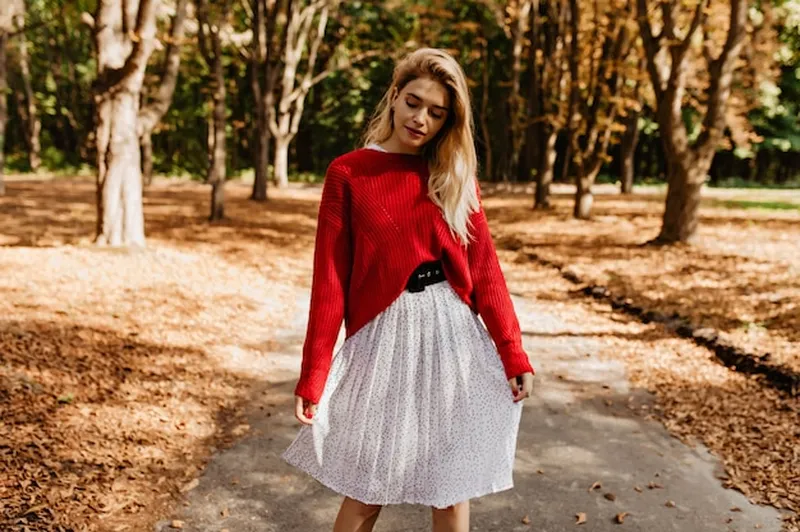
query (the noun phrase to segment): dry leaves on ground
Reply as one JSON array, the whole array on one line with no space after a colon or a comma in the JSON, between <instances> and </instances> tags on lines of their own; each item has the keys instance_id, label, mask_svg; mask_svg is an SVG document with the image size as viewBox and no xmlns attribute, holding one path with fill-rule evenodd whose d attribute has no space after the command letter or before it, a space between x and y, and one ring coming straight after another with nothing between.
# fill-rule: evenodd
<instances>
[{"instance_id":1,"label":"dry leaves on ground","mask_svg":"<svg viewBox=\"0 0 800 532\"><path fill-rule=\"evenodd\" d=\"M226 195L228 222L206 224L207 188L196 184L154 186L147 194L145 208L150 249L132 254L96 249L89 244L94 222L94 185L89 182L14 182L0 203L0 290L9 296L0 300L0 401L8 414L0 424L0 468L11 473L0 480L1 525L24 523L30 530L89 530L135 522L141 527L153 522L197 475L212 447L222 445L241 426L240 407L253 383L270 371L263 354L276 347L272 335L297 301L297 289L308 289L318 191L292 190L265 206L246 201L247 187L231 184ZM603 356L623 358L636 385L655 391L659 399L656 415L683 439L702 441L721 457L728 471L727 484L745 492L753 500L796 510L798 403L714 363L705 350L682 339L667 337L658 328L611 315L607 305L568 296L571 286L552 271L513 262L517 255L501 252L516 291L550 299L581 336L603 332ZM531 215L525 199L486 201L494 230L526 234L541 248L582 267L625 277L615 286L690 309L737 335L742 318L763 324L777 358L787 358L782 346L793 346L788 301L796 296L797 278L789 278L780 231L794 232L780 221L751 224L723 218L765 244L761 259L734 246L735 239L710 219L702 256L678 249L664 266L652 251L638 252L626 238L655 236L656 216L633 202L628 211L598 202L598 220L581 226L558 214ZM742 266L741 283L727 279L725 269ZM705 270L684 270L691 262ZM758 293L770 295L759 304Z\"/></svg>"},{"instance_id":2,"label":"dry leaves on ground","mask_svg":"<svg viewBox=\"0 0 800 532\"><path fill-rule=\"evenodd\" d=\"M153 523L181 493L190 490L212 447L224 446L247 430L240 418L251 385L260 383L270 365L263 355L276 347L272 334L281 328L308 280L316 208L313 200L279 199L267 206L248 203L244 188L228 187L228 209L232 220L211 226L205 220L205 186L154 187L147 194L145 209L149 239L148 249L131 253L91 247L94 184L79 182L13 182L0 202L0 265L0 391L0 470L1 528L5 530L83 530L114 529L129 524L138 531Z\"/></svg>"},{"instance_id":3,"label":"dry leaves on ground","mask_svg":"<svg viewBox=\"0 0 800 532\"><path fill-rule=\"evenodd\" d=\"M716 196L730 195L730 191L706 189L707 202L701 207L698 235L694 244L657 247L640 245L657 236L663 211L663 198L661 194L644 193L625 197L601 187L593 205L593 219L589 221L574 220L571 216L572 195L563 193L554 197L552 211L531 211L530 195L487 192L486 209L500 248L505 239L520 240L534 249L537 255L566 266L583 280L608 287L615 296L632 299L638 306L659 310L668 315L676 311L698 326L712 327L720 331L722 338L775 364L786 364L800 373L800 191L786 191L784 200L797 202L799 209L774 211L734 209L719 206ZM747 192L752 201L758 200L755 192Z\"/></svg>"}]
</instances>

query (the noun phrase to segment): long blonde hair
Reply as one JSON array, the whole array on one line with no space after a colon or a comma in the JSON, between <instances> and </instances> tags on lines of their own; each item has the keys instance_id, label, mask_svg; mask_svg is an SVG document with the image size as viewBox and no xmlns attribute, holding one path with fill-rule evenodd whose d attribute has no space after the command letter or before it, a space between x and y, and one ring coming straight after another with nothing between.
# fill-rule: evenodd
<instances>
[{"instance_id":1,"label":"long blonde hair","mask_svg":"<svg viewBox=\"0 0 800 532\"><path fill-rule=\"evenodd\" d=\"M423 155L427 158L430 172L428 184L430 198L440 208L452 234L466 247L470 240L470 215L479 210L476 179L477 161L473 135L474 125L466 76L457 61L448 53L441 49L421 48L405 56L395 67L392 82L378 106L364 136L364 145L384 142L392 136L394 126L392 106L394 99L407 84L417 78L427 77L445 85L450 97L450 108L444 125L437 135L423 147Z\"/></svg>"}]
</instances>

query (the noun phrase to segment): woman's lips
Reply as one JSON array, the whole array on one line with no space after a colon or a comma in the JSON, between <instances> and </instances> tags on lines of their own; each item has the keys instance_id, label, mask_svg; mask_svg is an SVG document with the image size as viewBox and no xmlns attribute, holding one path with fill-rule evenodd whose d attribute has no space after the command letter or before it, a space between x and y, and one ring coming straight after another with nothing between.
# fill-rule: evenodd
<instances>
[{"instance_id":1,"label":"woman's lips","mask_svg":"<svg viewBox=\"0 0 800 532\"><path fill-rule=\"evenodd\" d=\"M405 126L406 129L413 138L419 138L424 136L425 135L421 132L415 129Z\"/></svg>"}]
</instances>

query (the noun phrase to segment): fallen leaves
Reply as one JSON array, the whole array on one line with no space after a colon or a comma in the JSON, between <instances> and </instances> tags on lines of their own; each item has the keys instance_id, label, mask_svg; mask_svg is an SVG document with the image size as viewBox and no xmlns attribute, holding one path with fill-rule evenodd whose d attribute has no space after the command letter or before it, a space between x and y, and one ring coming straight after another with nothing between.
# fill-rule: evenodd
<instances>
[{"instance_id":1,"label":"fallen leaves","mask_svg":"<svg viewBox=\"0 0 800 532\"><path fill-rule=\"evenodd\" d=\"M194 479L182 487L181 486L180 492L182 493L186 493L192 490L198 486L199 484L199 479Z\"/></svg>"},{"instance_id":2,"label":"fallen leaves","mask_svg":"<svg viewBox=\"0 0 800 532\"><path fill-rule=\"evenodd\" d=\"M20 247L2 247L0 287L0 315L19 317L0 326L0 391L4 428L13 427L12 438L0 448L1 522L21 515L30 530L89 529L102 515L114 530L113 518L133 518L137 525L159 513L158 496L189 491L197 471L186 471L187 462L200 466L214 435L245 435L249 429L237 418L243 383L207 355L210 344L264 345L264 334L286 314L282 286L308 286L314 231L315 199L275 199L271 205L251 205L244 186L226 188L230 222L212 226L204 222L208 191L202 185L150 190L146 214L152 251L137 255L101 253L82 245L94 228L93 183L53 182L18 185L0 203L15 209L0 209L0 239L10 239ZM574 223L557 213L531 213L526 197L499 208L487 199L491 226L524 237L584 277L593 277L621 295L655 301L664 307L690 313L749 348L755 346L776 362L797 360L798 318L797 259L800 253L797 222L765 219L755 223L726 211L713 210L722 223L701 225L702 246L645 249L634 245L657 230L659 215L648 201L597 198L595 223ZM602 316L592 302L569 300L570 284L527 263L504 265L504 272L522 277L534 274L545 281L523 284L521 292L550 297L580 334L602 333L605 349L591 356L619 358L626 363L633 385L654 391L658 408L645 414L662 420L670 431L686 441L699 440L721 457L727 472L725 486L737 488L754 501L800 511L796 456L798 402L764 389L757 380L740 376L709 360L709 352L678 338L665 337L655 325L619 323ZM66 197L75 210L68 223L30 224L22 201L44 214ZM257 339L229 323L263 324ZM218 418L233 418L229 428L215 425ZM65 242L64 247L36 248L46 242ZM259 297L240 297L243 284ZM619 512L613 519L621 525L628 512ZM624 408L625 404L605 400L607 407Z\"/></svg>"},{"instance_id":3,"label":"fallen leaves","mask_svg":"<svg viewBox=\"0 0 800 532\"><path fill-rule=\"evenodd\" d=\"M582 512L580 512L576 514L576 520L575 524L584 524L587 522L587 518L586 513Z\"/></svg>"},{"instance_id":4,"label":"fallen leaves","mask_svg":"<svg viewBox=\"0 0 800 532\"><path fill-rule=\"evenodd\" d=\"M625 519L629 514L628 512L622 512L615 515L614 521L619 524L623 524Z\"/></svg>"},{"instance_id":5,"label":"fallen leaves","mask_svg":"<svg viewBox=\"0 0 800 532\"><path fill-rule=\"evenodd\" d=\"M565 270L589 282L607 287L615 295L669 315L675 312L688 316L693 323L721 331L723 338L740 347L769 357L771 363L788 365L800 372L800 282L800 211L772 212L740 211L703 205L697 238L692 245L642 246L643 242L657 235L660 227L662 210L651 201L652 196L621 196L615 192L610 194L596 193L592 223L582 223L563 217L571 208L572 199L566 196L553 197L553 210L531 212L527 195L488 197L484 203L490 223L500 237L515 238L518 247L526 245L536 248L536 254L551 262L564 265ZM704 196L720 192L706 188Z\"/></svg>"},{"instance_id":6,"label":"fallen leaves","mask_svg":"<svg viewBox=\"0 0 800 532\"><path fill-rule=\"evenodd\" d=\"M150 241L147 249L137 253L113 252L83 244L92 231L94 185L88 182L16 183L13 193L0 199L0 233L15 233L21 246L0 248L0 317L0 472L0 530L144 530L166 513L175 498L197 486L196 476L212 445L221 448L249 430L240 413L253 378L245 376L270 347L271 331L284 327L302 284L310 278L315 201L287 203L279 199L270 206L250 204L245 187L227 189L233 222L212 226L204 220L206 196L202 186L147 191L157 204L145 206ZM66 198L74 211L68 221L46 223L47 213ZM46 233L71 245L37 248ZM214 351L237 345L235 369L224 365L232 356ZM36 209L41 223L31 223L24 208ZM270 216L270 230L263 230L263 216ZM256 327L237 327L238 323L256 323Z\"/></svg>"}]
</instances>

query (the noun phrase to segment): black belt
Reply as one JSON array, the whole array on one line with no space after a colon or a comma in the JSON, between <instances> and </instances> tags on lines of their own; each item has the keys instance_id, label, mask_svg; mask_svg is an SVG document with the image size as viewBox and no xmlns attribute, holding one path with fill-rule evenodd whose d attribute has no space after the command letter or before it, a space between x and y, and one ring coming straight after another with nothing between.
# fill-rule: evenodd
<instances>
[{"instance_id":1,"label":"black belt","mask_svg":"<svg viewBox=\"0 0 800 532\"><path fill-rule=\"evenodd\" d=\"M430 262L422 263L410 276L405 289L411 292L419 292L424 291L425 287L440 282L445 281L446 279L442 262L440 260Z\"/></svg>"}]
</instances>

